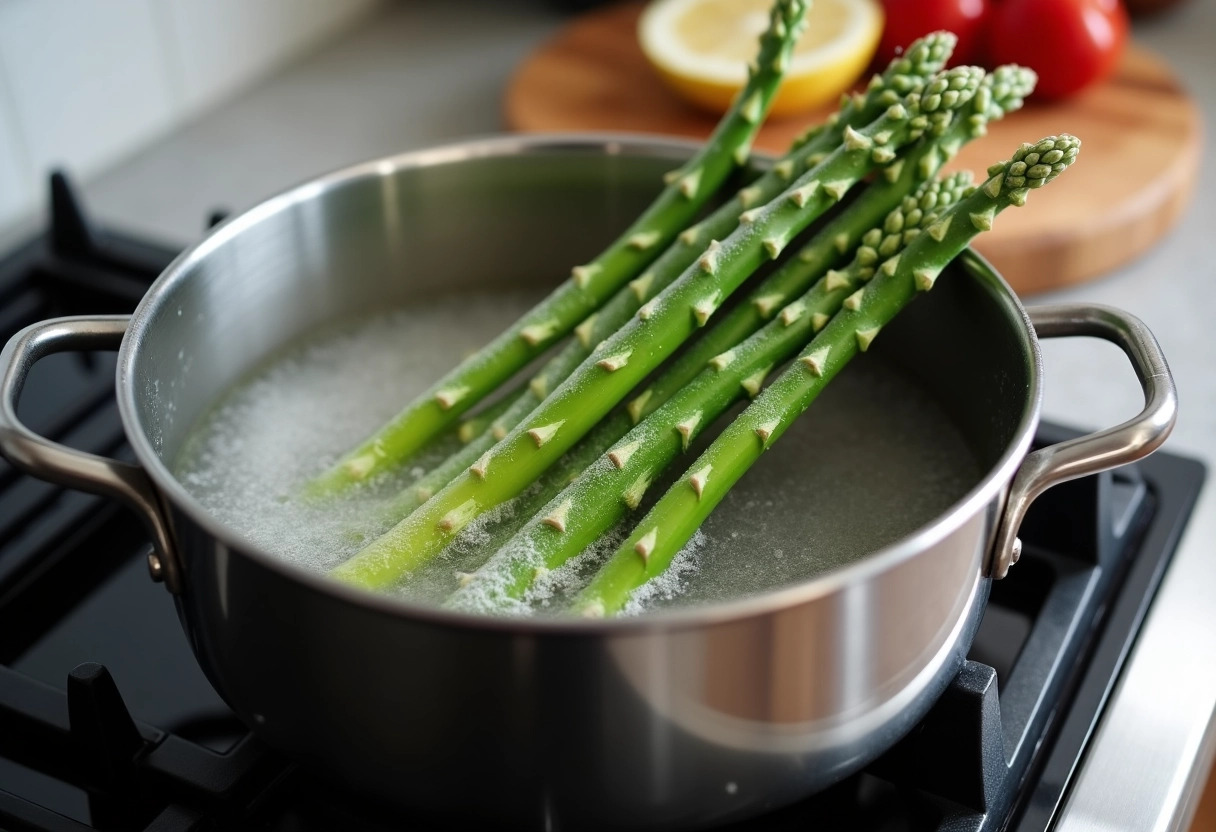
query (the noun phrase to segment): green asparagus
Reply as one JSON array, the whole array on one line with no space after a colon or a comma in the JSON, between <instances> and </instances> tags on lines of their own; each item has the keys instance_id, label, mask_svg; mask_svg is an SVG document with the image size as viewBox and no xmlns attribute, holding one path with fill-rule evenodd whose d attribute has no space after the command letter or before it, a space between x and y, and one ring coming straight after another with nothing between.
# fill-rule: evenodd
<instances>
[{"instance_id":1,"label":"green asparagus","mask_svg":"<svg viewBox=\"0 0 1216 832\"><path fill-rule=\"evenodd\" d=\"M928 180L863 236L863 245L848 267L831 271L800 297L788 302L762 329L710 361L708 366L664 405L640 423L533 517L449 602L452 606L509 608L509 599L520 599L539 571L554 569L589 546L639 504L646 489L699 432L705 429L745 392L754 396L767 373L798 351L873 273L879 256L893 256L922 229L932 224L940 212L957 200L970 185L970 174L957 174L943 181Z\"/></svg>"},{"instance_id":2,"label":"green asparagus","mask_svg":"<svg viewBox=\"0 0 1216 832\"><path fill-rule=\"evenodd\" d=\"M702 149L673 175L668 186L631 226L594 261L574 268L571 277L486 347L454 368L370 437L309 484L305 492L313 497L337 492L398 465L467 410L566 334L658 256L693 218L736 166L745 163L753 138L769 108L797 39L804 27L808 0L776 0L746 86Z\"/></svg>"},{"instance_id":3,"label":"green asparagus","mask_svg":"<svg viewBox=\"0 0 1216 832\"><path fill-rule=\"evenodd\" d=\"M468 579L478 585L452 600L457 604L470 600L483 607L498 598L520 599L537 569L551 569L578 551L597 531L554 537L550 526L536 527L569 497L573 505L606 505L597 518L599 533L608 531L624 512L623 504L612 495L604 504L601 496L586 498L572 486L550 505L545 506L589 465L628 433L633 424L629 414L639 418L656 410L707 366L713 357L730 349L776 315L783 303L805 290L826 271L840 253L851 249L866 228L875 224L896 201L906 198L917 182L935 175L940 165L966 141L985 132L987 122L1019 108L1036 83L1033 71L1014 66L1004 66L985 77L968 114L965 110L943 132L925 137L900 159L893 182L889 176L880 177L785 264L750 293L748 301L713 324L638 397L633 400L628 409L607 417L544 474L511 516L496 528L493 538L501 540L528 523L528 528L507 545L514 553L496 556L486 575ZM481 548L487 557L501 547L488 540ZM547 541L528 539L537 535L551 535ZM862 257L875 259L879 253L867 251Z\"/></svg>"},{"instance_id":4,"label":"green asparagus","mask_svg":"<svg viewBox=\"0 0 1216 832\"><path fill-rule=\"evenodd\" d=\"M988 181L950 208L901 252L885 260L872 281L849 297L849 302L807 346L796 361L727 428L664 495L576 599L575 609L585 615L601 616L621 610L633 590L665 570L702 521L764 450L768 449L856 353L866 351L880 331L917 293L931 289L943 269L981 231L990 229L997 214L1010 205L1023 205L1030 190L1048 184L1075 160L1081 143L1070 135L1061 135L1021 146L1010 160L990 167Z\"/></svg>"},{"instance_id":5,"label":"green asparagus","mask_svg":"<svg viewBox=\"0 0 1216 832\"><path fill-rule=\"evenodd\" d=\"M462 527L483 512L517 495L612 408L628 391L709 319L721 304L764 260L776 258L789 241L847 193L851 186L885 160L888 151L897 151L933 126L948 123L953 113L972 99L983 76L982 69L961 66L935 76L920 95L909 95L905 103L896 104L861 131L846 127L844 143L771 202L742 214L740 226L722 242L711 241L701 258L665 290L640 308L636 317L605 342L522 423L477 462L414 513L332 572L335 577L370 589L390 585L413 568L434 556Z\"/></svg>"},{"instance_id":6,"label":"green asparagus","mask_svg":"<svg viewBox=\"0 0 1216 832\"><path fill-rule=\"evenodd\" d=\"M946 64L956 39L950 32L935 32L914 42L902 56L892 60L884 72L874 76L864 94L845 97L840 110L829 119L830 124L818 129L812 141L804 140L784 158L705 219L679 235L666 251L641 275L575 328L576 335L531 381L519 400L493 423L491 431L476 439L426 474L387 506L383 515L394 523L414 510L471 465L521 421L589 355L592 348L624 325L640 306L663 290L700 256L708 240L724 238L737 227L740 214L750 206L768 202L785 188L796 172L805 171L809 161L820 162L825 153L840 144L846 128L860 128L879 116L885 108L899 101L899 94L917 91ZM872 219L861 225L869 226L898 200L898 195L872 210ZM830 250L833 257L846 252ZM903 194L910 189L905 181Z\"/></svg>"}]
</instances>

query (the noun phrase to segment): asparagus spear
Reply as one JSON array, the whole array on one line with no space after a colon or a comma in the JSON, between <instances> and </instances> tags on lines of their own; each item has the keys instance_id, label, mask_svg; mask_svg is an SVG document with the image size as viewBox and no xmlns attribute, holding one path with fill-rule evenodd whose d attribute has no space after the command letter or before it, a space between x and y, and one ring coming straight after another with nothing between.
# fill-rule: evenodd
<instances>
[{"instance_id":1,"label":"asparagus spear","mask_svg":"<svg viewBox=\"0 0 1216 832\"><path fill-rule=\"evenodd\" d=\"M667 568L678 551L736 481L779 437L855 354L865 351L882 329L918 292L930 290L944 268L979 232L991 228L995 216L1008 206L1024 204L1030 189L1045 186L1075 160L1081 143L1073 136L1063 135L1020 146L1010 160L990 167L988 181L952 207L901 252L884 261L873 281L850 297L850 302L804 349L797 360L726 429L651 510L575 601L575 609L586 615L601 616L619 611L632 591Z\"/></svg>"},{"instance_id":2,"label":"asparagus spear","mask_svg":"<svg viewBox=\"0 0 1216 832\"><path fill-rule=\"evenodd\" d=\"M975 94L984 73L975 67L960 67L938 74L919 96L910 95L906 104L897 104L861 131L846 128L844 144L797 180L775 200L740 217L741 225L721 243L711 242L702 257L663 292L639 309L637 316L605 342L520 425L464 473L407 518L331 573L350 583L370 588L387 586L443 548L461 528L478 515L518 494L611 409L628 391L710 318L718 307L765 259L776 258L792 238L841 199L853 184L872 170L888 149L896 150L914 140L935 124L944 124Z\"/></svg>"},{"instance_id":3,"label":"asparagus spear","mask_svg":"<svg viewBox=\"0 0 1216 832\"><path fill-rule=\"evenodd\" d=\"M671 176L667 188L619 238L589 264L575 267L570 278L484 348L453 369L366 440L308 485L307 493L315 496L339 491L401 463L474 404L566 334L662 252L669 242L690 222L736 166L745 162L753 139L768 109L804 24L809 0L774 0L767 31L761 36L758 56L745 87L700 152Z\"/></svg>"},{"instance_id":4,"label":"asparagus spear","mask_svg":"<svg viewBox=\"0 0 1216 832\"><path fill-rule=\"evenodd\" d=\"M705 219L680 235L641 276L622 289L602 308L588 317L575 330L576 336L532 380L520 400L493 423L492 432L476 439L419 479L385 508L386 519L394 522L410 513L470 466L521 421L589 355L592 348L624 325L640 306L663 290L698 258L709 240L724 238L737 227L740 214L750 206L766 203L782 191L795 173L804 171L810 161L818 162L841 141L846 127L859 128L879 117L885 108L899 101L899 95L917 91L946 64L957 38L949 32L935 32L914 42L902 56L892 60L884 72L873 77L864 94L844 97L840 110L810 138L804 137L789 154ZM908 192L909 175L903 191L872 209L869 220L860 224L866 228L896 203L899 195ZM703 361L682 380L687 381L703 365ZM831 258L844 254L828 247ZM791 295L802 290L792 287Z\"/></svg>"},{"instance_id":5,"label":"asparagus spear","mask_svg":"<svg viewBox=\"0 0 1216 832\"><path fill-rule=\"evenodd\" d=\"M755 395L765 375L800 349L860 286L873 277L879 256L892 257L970 187L970 174L956 174L944 181L928 180L908 196L876 226L863 234L863 245L848 267L832 271L804 294L792 300L762 329L712 360L691 382L633 429L534 516L507 544L450 599L450 605L482 608L522 597L538 571L556 568L597 540L639 503L647 487L692 440L745 392Z\"/></svg>"}]
</instances>

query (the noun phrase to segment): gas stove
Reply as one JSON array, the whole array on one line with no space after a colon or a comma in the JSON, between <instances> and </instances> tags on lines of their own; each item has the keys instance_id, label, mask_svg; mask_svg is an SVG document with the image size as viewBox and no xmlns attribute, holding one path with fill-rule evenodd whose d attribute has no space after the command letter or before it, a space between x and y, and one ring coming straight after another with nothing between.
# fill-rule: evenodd
<instances>
[{"instance_id":1,"label":"gas stove","mask_svg":"<svg viewBox=\"0 0 1216 832\"><path fill-rule=\"evenodd\" d=\"M432 828L434 819L421 822L340 791L258 742L225 706L196 665L168 593L148 579L144 561L150 546L135 516L105 500L37 482L0 463L0 828L25 830L271 830ZM1206 472L1199 462L1163 451L1133 466L1065 484L1037 500L1023 528L1024 554L1007 579L997 582L967 663L923 722L875 763L825 792L745 825L748 830L950 830L956 832L1045 830L1057 817L1197 499ZM50 229L0 260L0 337L6 338L28 323L54 315L129 311L176 251L97 228L86 218L65 177L53 178ZM127 454L113 396L114 356L102 353L51 356L30 374L19 413L35 430L75 447L119 458ZM1056 443L1072 432L1043 424L1037 442Z\"/></svg>"}]
</instances>

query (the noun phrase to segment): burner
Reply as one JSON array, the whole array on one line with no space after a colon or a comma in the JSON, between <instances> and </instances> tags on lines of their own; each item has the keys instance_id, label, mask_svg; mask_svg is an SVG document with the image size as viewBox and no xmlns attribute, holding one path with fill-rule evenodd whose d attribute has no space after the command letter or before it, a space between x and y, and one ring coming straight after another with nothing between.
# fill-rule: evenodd
<instances>
[{"instance_id":1,"label":"burner","mask_svg":"<svg viewBox=\"0 0 1216 832\"><path fill-rule=\"evenodd\" d=\"M25 326L48 317L67 314L131 312L152 281L175 258L177 251L96 227L84 213L67 177L58 171L51 176L51 225L46 233L31 239L0 262L0 338L7 339ZM0 459L0 629L32 639L61 611L75 603L79 595L46 593L46 601L31 609L22 599L35 584L87 587L122 557L120 546L102 546L93 560L65 567L74 574L66 582L60 568L67 556L93 534L103 533L117 509L101 498L68 491L20 475ZM124 440L116 409L112 406L115 359L113 353L55 354L38 363L29 375L19 411L20 418L36 432L68 445L103 455L121 454ZM0 661L8 661L13 655L0 648Z\"/></svg>"},{"instance_id":2,"label":"burner","mask_svg":"<svg viewBox=\"0 0 1216 832\"><path fill-rule=\"evenodd\" d=\"M0 828L51 830L125 829L194 830L235 827L268 830L363 829L431 828L433 819L407 818L398 810L381 810L316 778L254 739L214 692L194 660L169 595L146 577L147 540L134 515L103 500L31 480L0 464ZM740 827L750 830L926 830L980 832L1040 830L1049 826L1189 515L1205 475L1201 463L1159 452L1131 467L1058 486L1036 501L1021 531L1025 551L1007 579L996 583L968 661L923 722L873 765L820 794ZM64 175L52 176L52 229L0 261L0 337L53 314L128 311L176 253L98 228L88 220ZM105 455L127 455L113 396L114 355L55 355L37 364L22 399L22 415L35 429L64 443ZM1057 443L1072 433L1046 424L1037 437L1042 444Z\"/></svg>"}]
</instances>

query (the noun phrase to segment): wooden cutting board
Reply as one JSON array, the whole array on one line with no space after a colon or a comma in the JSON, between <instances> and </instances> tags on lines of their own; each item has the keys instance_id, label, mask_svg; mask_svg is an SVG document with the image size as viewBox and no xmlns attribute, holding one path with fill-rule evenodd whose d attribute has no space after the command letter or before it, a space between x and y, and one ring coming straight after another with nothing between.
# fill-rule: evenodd
<instances>
[{"instance_id":1,"label":"wooden cutting board","mask_svg":"<svg viewBox=\"0 0 1216 832\"><path fill-rule=\"evenodd\" d=\"M1200 117L1196 107L1161 59L1132 45L1113 79L1062 104L1031 104L990 127L989 135L968 145L950 167L969 167L981 178L990 163L1007 157L1022 142L1064 131L1083 140L1082 157L1063 183L1031 195L1032 209L1005 211L992 231L980 237L976 246L1020 293L1044 291L1098 277L1142 254L1164 236L1184 211L1197 178L1200 144ZM634 131L704 138L716 121L669 93L650 69L636 42L636 25L643 3L625 2L579 16L524 61L506 87L505 114L509 128L521 131ZM756 140L756 148L782 154L796 134L827 116L827 111L767 123Z\"/></svg>"}]
</instances>

